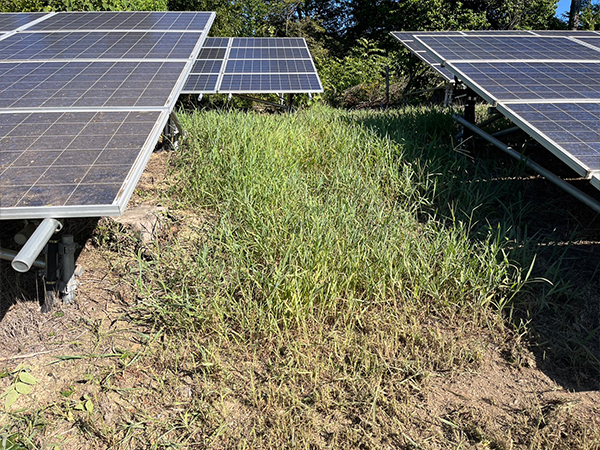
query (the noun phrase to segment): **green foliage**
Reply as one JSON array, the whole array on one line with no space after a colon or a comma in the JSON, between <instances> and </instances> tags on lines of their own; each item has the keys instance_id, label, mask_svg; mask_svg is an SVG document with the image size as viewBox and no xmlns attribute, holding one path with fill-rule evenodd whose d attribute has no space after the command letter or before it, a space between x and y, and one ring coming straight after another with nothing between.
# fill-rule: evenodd
<instances>
[{"instance_id":1,"label":"green foliage","mask_svg":"<svg viewBox=\"0 0 600 450\"><path fill-rule=\"evenodd\" d=\"M4 398L4 405L7 410L11 408L14 405L21 395L29 395L32 391L31 386L38 384L38 380L29 373L29 368L19 365L14 371L9 374L14 376L13 377L12 383L6 391L2 395Z\"/></svg>"},{"instance_id":2,"label":"green foliage","mask_svg":"<svg viewBox=\"0 0 600 450\"><path fill-rule=\"evenodd\" d=\"M167 0L0 0L0 12L23 12L46 11L162 11L167 10Z\"/></svg>"},{"instance_id":3,"label":"green foliage","mask_svg":"<svg viewBox=\"0 0 600 450\"><path fill-rule=\"evenodd\" d=\"M327 101L334 104L338 103L339 97L343 92L352 87L360 85L367 87L382 79L382 74L387 66L391 65L395 59L394 55L386 56L384 51L377 47L375 42L364 39L359 39L356 46L343 58L334 57L317 59L317 64L325 92L324 96Z\"/></svg>"},{"instance_id":4,"label":"green foliage","mask_svg":"<svg viewBox=\"0 0 600 450\"><path fill-rule=\"evenodd\" d=\"M31 12L47 10L47 0L0 0L0 12Z\"/></svg>"},{"instance_id":5,"label":"green foliage","mask_svg":"<svg viewBox=\"0 0 600 450\"><path fill-rule=\"evenodd\" d=\"M580 22L583 29L588 30L597 30L600 25L600 2L594 2L588 4L582 11L580 17Z\"/></svg>"},{"instance_id":6,"label":"green foliage","mask_svg":"<svg viewBox=\"0 0 600 450\"><path fill-rule=\"evenodd\" d=\"M55 11L162 11L167 9L167 0L49 0L48 5L48 9Z\"/></svg>"}]
</instances>

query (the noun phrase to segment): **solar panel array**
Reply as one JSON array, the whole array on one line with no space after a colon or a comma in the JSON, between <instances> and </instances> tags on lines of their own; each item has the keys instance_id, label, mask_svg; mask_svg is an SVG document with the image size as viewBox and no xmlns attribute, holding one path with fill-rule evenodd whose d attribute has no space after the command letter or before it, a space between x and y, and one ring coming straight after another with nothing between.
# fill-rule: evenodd
<instances>
[{"instance_id":1,"label":"solar panel array","mask_svg":"<svg viewBox=\"0 0 600 450\"><path fill-rule=\"evenodd\" d=\"M94 12L90 13L27 14L0 14L0 30L7 32L0 37L0 219L119 215L125 207L159 137L214 18L214 13Z\"/></svg>"},{"instance_id":2,"label":"solar panel array","mask_svg":"<svg viewBox=\"0 0 600 450\"><path fill-rule=\"evenodd\" d=\"M589 178L594 186L600 189L600 32L558 31L491 32L427 33L411 32L412 37L428 60L446 69L527 132L581 175Z\"/></svg>"},{"instance_id":3,"label":"solar panel array","mask_svg":"<svg viewBox=\"0 0 600 450\"><path fill-rule=\"evenodd\" d=\"M305 40L301 38L208 38L200 53L182 92L199 94L212 93L238 94L247 93L315 93L324 92Z\"/></svg>"}]
</instances>

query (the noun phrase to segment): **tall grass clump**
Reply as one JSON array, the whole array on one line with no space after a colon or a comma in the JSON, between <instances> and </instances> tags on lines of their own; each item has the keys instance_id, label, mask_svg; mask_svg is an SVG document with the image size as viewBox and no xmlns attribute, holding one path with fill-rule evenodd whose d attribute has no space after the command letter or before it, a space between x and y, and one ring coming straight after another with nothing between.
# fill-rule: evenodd
<instances>
[{"instance_id":1,"label":"tall grass clump","mask_svg":"<svg viewBox=\"0 0 600 450\"><path fill-rule=\"evenodd\" d=\"M177 180L170 193L185 210L210 211L214 218L209 239L194 251L201 256L185 261L186 280L171 272L159 281L162 296L185 296L192 312L209 297L243 328L264 331L302 325L308 316L319 322L326 319L357 320L369 308L418 308L439 316L465 315L482 318L489 315L491 305L503 306L522 284L520 271L512 265L504 251L502 237L488 231L474 241L468 220L440 221L433 208L438 174L430 172L424 153L442 145L440 130L453 130L449 115L410 108L401 111L407 120L396 120L392 137L376 133L369 121L385 120L386 113L344 112L320 106L288 115L271 115L242 112L205 111L182 115L181 119L189 135L184 151L174 159ZM174 325L168 303L156 298L154 315L167 314L164 324ZM415 119L426 114L429 127L415 128ZM422 162L414 151L424 152Z\"/></svg>"}]
</instances>

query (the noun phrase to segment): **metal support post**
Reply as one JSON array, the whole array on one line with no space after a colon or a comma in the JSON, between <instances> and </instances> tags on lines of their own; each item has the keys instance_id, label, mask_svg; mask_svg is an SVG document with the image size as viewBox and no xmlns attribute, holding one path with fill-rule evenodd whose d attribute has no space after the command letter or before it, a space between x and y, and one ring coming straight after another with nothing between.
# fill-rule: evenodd
<instances>
[{"instance_id":1,"label":"metal support post","mask_svg":"<svg viewBox=\"0 0 600 450\"><path fill-rule=\"evenodd\" d=\"M509 155L513 158L519 161L568 193L600 214L600 203L596 200L560 178L548 170L524 156L512 148L506 145L491 135L478 128L478 127L468 122L462 117L454 114L453 118L467 128Z\"/></svg>"},{"instance_id":2,"label":"metal support post","mask_svg":"<svg viewBox=\"0 0 600 450\"><path fill-rule=\"evenodd\" d=\"M464 108L464 120L469 123L475 124L476 118L475 108L476 104L477 96L471 88L467 88L465 105ZM462 133L462 141L464 149L473 149L473 141L474 135L472 130L468 127L463 126Z\"/></svg>"},{"instance_id":3,"label":"metal support post","mask_svg":"<svg viewBox=\"0 0 600 450\"><path fill-rule=\"evenodd\" d=\"M75 292L77 285L76 277L80 276L81 272L76 270L75 261L75 253L77 246L75 243L72 234L62 235L59 247L59 252L61 256L60 278L59 289L64 303L67 304L71 303L74 298Z\"/></svg>"},{"instance_id":4,"label":"metal support post","mask_svg":"<svg viewBox=\"0 0 600 450\"><path fill-rule=\"evenodd\" d=\"M46 253L46 265L45 288L45 295L44 302L42 306L42 312L47 313L53 308L54 300L58 295L58 259L59 241L58 237L55 235L48 241Z\"/></svg>"}]
</instances>

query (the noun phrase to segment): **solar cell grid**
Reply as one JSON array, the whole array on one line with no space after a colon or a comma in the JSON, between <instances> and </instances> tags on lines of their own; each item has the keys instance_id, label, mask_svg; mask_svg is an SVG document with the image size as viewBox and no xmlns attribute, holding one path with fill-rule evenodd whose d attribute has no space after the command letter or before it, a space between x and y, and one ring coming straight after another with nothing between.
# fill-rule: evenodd
<instances>
[{"instance_id":1,"label":"solar cell grid","mask_svg":"<svg viewBox=\"0 0 600 450\"><path fill-rule=\"evenodd\" d=\"M202 75L204 74L191 74L188 78L182 91L182 92L187 93L217 93L217 85L219 78L219 74Z\"/></svg>"},{"instance_id":2,"label":"solar cell grid","mask_svg":"<svg viewBox=\"0 0 600 450\"><path fill-rule=\"evenodd\" d=\"M420 41L416 40L412 33L398 32L394 32L393 35L399 40L416 56L421 60L431 66L432 69L448 82L453 82L454 78L454 75L433 58L428 52L426 48Z\"/></svg>"},{"instance_id":3,"label":"solar cell grid","mask_svg":"<svg viewBox=\"0 0 600 450\"><path fill-rule=\"evenodd\" d=\"M163 107L167 105L173 89L172 80L177 78L185 66L184 62L32 62L28 63L0 63L0 108L53 108L76 107Z\"/></svg>"},{"instance_id":4,"label":"solar cell grid","mask_svg":"<svg viewBox=\"0 0 600 450\"><path fill-rule=\"evenodd\" d=\"M82 58L95 59L107 58L114 59L189 59L202 33L186 33L174 32L170 33L156 32L82 32L56 33L28 33L24 32L13 35L2 41L0 48L0 60L28 60L75 59Z\"/></svg>"},{"instance_id":5,"label":"solar cell grid","mask_svg":"<svg viewBox=\"0 0 600 450\"><path fill-rule=\"evenodd\" d=\"M210 37L205 40L203 47L204 48L226 48L229 44L229 42L231 38L225 37Z\"/></svg>"},{"instance_id":6,"label":"solar cell grid","mask_svg":"<svg viewBox=\"0 0 600 450\"><path fill-rule=\"evenodd\" d=\"M161 112L124 112L30 113L10 113L0 114L0 146L3 150L0 162L0 204L3 208L54 207L110 205L116 201L130 172L138 159L138 155L159 119Z\"/></svg>"},{"instance_id":7,"label":"solar cell grid","mask_svg":"<svg viewBox=\"0 0 600 450\"><path fill-rule=\"evenodd\" d=\"M225 71L226 74L239 73L246 73L250 74L255 73L303 73L314 72L315 70L311 60L302 59L300 60L229 60L226 66Z\"/></svg>"},{"instance_id":8,"label":"solar cell grid","mask_svg":"<svg viewBox=\"0 0 600 450\"><path fill-rule=\"evenodd\" d=\"M224 74L219 88L219 92L226 93L246 93L277 92L281 93L288 92L301 92L311 90L318 92L322 90L318 77L314 74Z\"/></svg>"},{"instance_id":9,"label":"solar cell grid","mask_svg":"<svg viewBox=\"0 0 600 450\"><path fill-rule=\"evenodd\" d=\"M205 48L203 47L200 51L197 57L198 60L206 59L215 60L221 60L225 58L226 52L226 48Z\"/></svg>"},{"instance_id":10,"label":"solar cell grid","mask_svg":"<svg viewBox=\"0 0 600 450\"><path fill-rule=\"evenodd\" d=\"M588 45L588 46L592 46L596 48L600 51L600 35L596 36L598 37L576 37L577 41L582 42Z\"/></svg>"},{"instance_id":11,"label":"solar cell grid","mask_svg":"<svg viewBox=\"0 0 600 450\"><path fill-rule=\"evenodd\" d=\"M206 28L212 13L200 12L82 12L76 13L59 13L31 27L30 30L39 31L50 31L105 30L109 31L116 30L142 30L165 31L181 31L192 30L197 32Z\"/></svg>"},{"instance_id":12,"label":"solar cell grid","mask_svg":"<svg viewBox=\"0 0 600 450\"><path fill-rule=\"evenodd\" d=\"M494 37L470 36L461 37L455 36L430 36L416 36L420 41L435 52L442 61L497 60L505 61L520 60L571 60L575 58L581 60L600 61L600 52L563 37L521 37L499 36Z\"/></svg>"},{"instance_id":13,"label":"solar cell grid","mask_svg":"<svg viewBox=\"0 0 600 450\"><path fill-rule=\"evenodd\" d=\"M600 99L600 63L533 63L511 63L505 62L489 63L481 62L479 63L453 63L452 67L458 71L459 78L470 81L490 94L488 101L530 100L535 99L541 100L564 99L581 100Z\"/></svg>"},{"instance_id":14,"label":"solar cell grid","mask_svg":"<svg viewBox=\"0 0 600 450\"><path fill-rule=\"evenodd\" d=\"M307 48L231 48L229 59L310 59L310 54Z\"/></svg>"},{"instance_id":15,"label":"solar cell grid","mask_svg":"<svg viewBox=\"0 0 600 450\"><path fill-rule=\"evenodd\" d=\"M511 104L503 107L522 121L523 126L535 135L537 139L561 150L563 158L566 162L583 175L582 168L585 172L600 170L600 103L562 103L554 104L550 103L536 104Z\"/></svg>"},{"instance_id":16,"label":"solar cell grid","mask_svg":"<svg viewBox=\"0 0 600 450\"><path fill-rule=\"evenodd\" d=\"M39 19L48 14L46 13L34 13L0 13L0 32L8 32L13 31L29 23Z\"/></svg>"},{"instance_id":17,"label":"solar cell grid","mask_svg":"<svg viewBox=\"0 0 600 450\"><path fill-rule=\"evenodd\" d=\"M223 60L197 60L192 68L191 73L196 74L219 74L223 64Z\"/></svg>"},{"instance_id":18,"label":"solar cell grid","mask_svg":"<svg viewBox=\"0 0 600 450\"><path fill-rule=\"evenodd\" d=\"M232 48L282 48L289 47L302 48L306 47L305 39L299 38L233 38Z\"/></svg>"}]
</instances>

